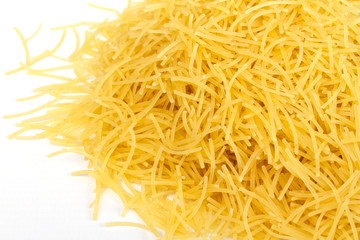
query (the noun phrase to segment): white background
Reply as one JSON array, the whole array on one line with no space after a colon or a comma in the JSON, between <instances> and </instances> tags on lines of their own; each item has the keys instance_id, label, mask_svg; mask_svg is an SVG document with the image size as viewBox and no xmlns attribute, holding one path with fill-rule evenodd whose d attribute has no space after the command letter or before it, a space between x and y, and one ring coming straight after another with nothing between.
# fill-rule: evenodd
<instances>
[{"instance_id":1,"label":"white background","mask_svg":"<svg viewBox=\"0 0 360 240\"><path fill-rule=\"evenodd\" d=\"M119 197L111 191L106 191L102 198L100 206L99 217L97 221L91 220L92 210L88 206L94 198L93 190L95 183L91 178L83 176L77 177L70 176L73 171L86 169L87 164L81 157L69 154L47 159L46 155L59 149L51 145L45 140L29 141L9 140L5 137L16 130L15 124L20 119L2 119L4 115L28 110L33 106L37 106L40 101L16 102L17 98L31 95L32 89L48 84L50 79L41 79L27 76L23 73L7 76L3 73L18 66L19 61L23 61L25 56L21 43L13 28L15 26L27 37L37 29L39 23L43 23L43 27L38 38L34 39L29 51L35 55L48 48L52 48L61 34L57 32L51 32L48 28L85 21L100 21L106 18L115 18L114 14L86 6L88 2L121 10L127 4L127 0L63 0L59 1L51 0L2 0L0 7L0 117L0 239L7 240L44 240L99 239L103 240L122 239L156 239L153 235L144 230L128 227L104 227L104 222L123 221L142 222L135 214L130 212L125 219L120 217L122 206Z\"/></svg>"}]
</instances>

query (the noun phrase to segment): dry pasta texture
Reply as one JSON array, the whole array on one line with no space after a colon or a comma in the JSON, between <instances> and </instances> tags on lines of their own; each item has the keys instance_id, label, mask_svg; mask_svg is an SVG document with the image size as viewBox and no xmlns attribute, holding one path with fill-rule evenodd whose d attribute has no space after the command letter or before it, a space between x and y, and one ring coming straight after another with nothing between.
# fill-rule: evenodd
<instances>
[{"instance_id":1,"label":"dry pasta texture","mask_svg":"<svg viewBox=\"0 0 360 240\"><path fill-rule=\"evenodd\" d=\"M360 221L360 1L349 0L145 0L140 2L129 2L129 6L114 20L100 23L92 23L84 38L62 68L36 69L35 64L44 59L59 58L56 53L65 36L54 49L33 58L26 47L26 62L13 72L25 70L31 74L56 78L62 82L37 89L35 97L45 95L52 96L53 100L27 113L46 112L19 123L20 129L10 137L20 139L48 138L52 143L65 147L57 153L74 152L83 155L89 162L89 169L74 174L87 174L96 179L96 197L92 205L97 216L101 194L109 187L119 195L127 209L133 209L143 220L145 225L133 223L113 222L107 225L133 226L146 229L163 239L192 239L196 237L214 239L295 239L299 240L320 239L359 239ZM54 74L54 70L73 69L76 76L72 78ZM31 137L22 133L35 129L42 130ZM64 33L77 28L75 24L64 28ZM25 47L28 39L21 37Z\"/></svg>"}]
</instances>

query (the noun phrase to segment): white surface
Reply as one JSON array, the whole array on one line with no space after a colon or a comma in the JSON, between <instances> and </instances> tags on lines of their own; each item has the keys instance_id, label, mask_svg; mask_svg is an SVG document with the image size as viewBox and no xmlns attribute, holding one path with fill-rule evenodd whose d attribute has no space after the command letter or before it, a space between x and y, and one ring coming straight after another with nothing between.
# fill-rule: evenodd
<instances>
[{"instance_id":1,"label":"white surface","mask_svg":"<svg viewBox=\"0 0 360 240\"><path fill-rule=\"evenodd\" d=\"M103 227L105 222L126 220L136 222L141 222L135 214L131 213L124 219L120 217L122 208L120 200L112 191L105 192L100 205L99 218L96 222L91 219L92 210L88 206L94 198L92 191L95 185L94 181L88 177L72 177L70 172L86 169L87 164L81 157L73 155L63 155L48 159L46 155L59 148L49 145L46 140L32 141L9 140L5 137L15 130L15 123L20 119L3 119L2 115L29 110L37 101L18 103L14 99L30 95L33 88L46 84L50 80L27 76L22 73L6 77L3 73L18 66L18 62L24 59L24 52L20 41L13 29L16 25L24 35L28 35L35 31L41 21L44 25L40 35L30 49L35 54L45 49L53 47L60 33L47 32L49 28L78 22L83 20L96 21L114 17L111 13L94 9L87 6L87 2L120 9L126 5L127 0L63 0L59 1L39 0L12 0L2 2L0 9L0 26L1 30L0 47L0 116L0 239L9 240L43 240L102 239L106 240L119 239L156 239L153 235L143 230L127 227Z\"/></svg>"}]
</instances>

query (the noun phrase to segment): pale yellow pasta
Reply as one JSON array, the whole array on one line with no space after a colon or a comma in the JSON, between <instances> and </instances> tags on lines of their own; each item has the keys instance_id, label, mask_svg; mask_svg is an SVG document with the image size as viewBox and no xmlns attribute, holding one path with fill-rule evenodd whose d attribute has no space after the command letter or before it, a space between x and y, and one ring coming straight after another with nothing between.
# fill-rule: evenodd
<instances>
[{"instance_id":1,"label":"pale yellow pasta","mask_svg":"<svg viewBox=\"0 0 360 240\"><path fill-rule=\"evenodd\" d=\"M24 70L30 74L57 79L59 83L39 88L33 96L21 99L28 100L46 95L53 96L52 100L27 112L8 116L13 117L42 113L17 124L21 128L9 137L20 139L46 138L64 148L50 156L71 152L84 156L89 162L89 169L78 171L73 175L88 175L96 179L95 198L92 205L96 219L102 193L107 187L118 194L127 210L132 208L142 219L145 224L118 222L109 222L106 226L132 226L151 231L160 239L359 239L360 223L360 1L352 0L147 0L133 2L129 0L128 7L121 13L115 10L98 7L118 14L116 19L100 23L82 23L90 26L81 44L76 29L80 24L59 27L65 32L54 49L45 51L37 56L31 56L27 43L36 40L33 35L27 38L16 29L24 45L26 60L13 73ZM74 33L77 41L74 53L68 58L58 56L68 28ZM51 66L45 69L35 69L35 63L53 58L66 61L65 66ZM74 77L62 75L61 70L74 70ZM41 130L34 135L25 135L29 130Z\"/></svg>"}]
</instances>

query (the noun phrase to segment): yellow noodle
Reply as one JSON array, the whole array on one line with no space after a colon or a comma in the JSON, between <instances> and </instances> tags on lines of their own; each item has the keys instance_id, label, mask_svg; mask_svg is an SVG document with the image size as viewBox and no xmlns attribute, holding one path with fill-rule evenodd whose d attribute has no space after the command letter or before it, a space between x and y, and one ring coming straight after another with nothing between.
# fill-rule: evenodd
<instances>
[{"instance_id":1,"label":"yellow noodle","mask_svg":"<svg viewBox=\"0 0 360 240\"><path fill-rule=\"evenodd\" d=\"M162 239L341 239L359 239L360 210L359 206L360 192L360 87L359 4L353 0L314 1L302 0L251 1L227 0L144 0L128 2L128 7L124 11L93 5L89 6L116 13L115 19L98 23L86 22L55 28L65 30L53 49L44 51L37 56L31 56L27 45L29 40L35 41L40 28L27 39L16 29L25 50L25 62L8 74L24 70L29 74L54 79L58 81L36 89L33 96L19 99L23 101L50 95L50 101L24 113L7 116L14 117L31 116L17 125L20 129L8 137L18 139L48 138L51 143L64 147L48 156L71 152L82 156L89 161L89 169L77 171L72 175L88 175L96 180L93 219L97 217L102 193L109 188L119 196L125 208L123 215L131 208L140 216L145 224L118 222L106 223L107 226L131 226L149 230ZM69 57L59 55L69 27L75 33L74 51ZM54 65L38 68L37 64L49 58L65 61L64 66ZM80 40L79 26L87 26L84 42ZM74 74L70 77L67 70L73 70Z\"/></svg>"}]
</instances>

